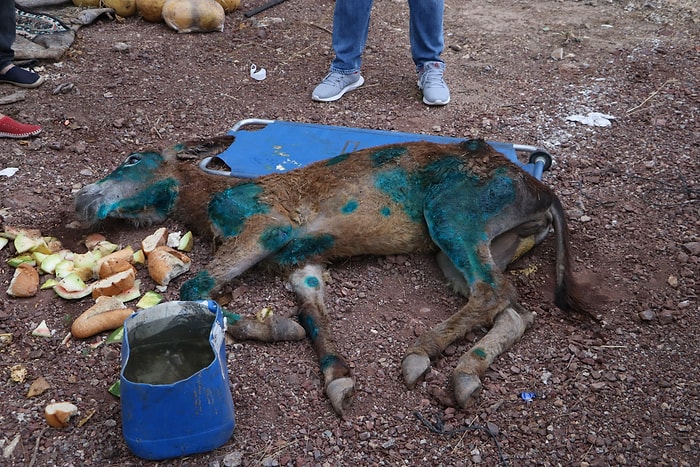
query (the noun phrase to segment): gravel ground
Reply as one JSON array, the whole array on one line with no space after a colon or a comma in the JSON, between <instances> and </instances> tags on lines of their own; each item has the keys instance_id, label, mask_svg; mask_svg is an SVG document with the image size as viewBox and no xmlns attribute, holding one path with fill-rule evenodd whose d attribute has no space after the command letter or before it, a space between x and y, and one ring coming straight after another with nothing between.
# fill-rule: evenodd
<instances>
[{"instance_id":1,"label":"gravel ground","mask_svg":"<svg viewBox=\"0 0 700 467\"><path fill-rule=\"evenodd\" d=\"M510 269L524 306L538 314L532 329L488 370L479 403L465 411L450 406L448 378L460 355L485 331L480 330L449 347L422 384L411 392L404 387L399 364L404 351L420 333L446 318L465 302L447 288L432 257L420 255L352 258L332 266L327 297L337 344L354 368L359 395L344 419L336 416L324 395L317 362L308 343L228 343L227 353L237 424L233 437L222 447L208 453L160 462L143 461L129 452L122 437L120 402L106 390L119 376L120 344L93 346L106 336L63 342L72 321L88 306L85 301L66 301L45 290L29 300L0 295L0 334L11 334L11 342L0 346L0 465L194 465L227 466L441 465L582 466L632 465L699 466L700 418L698 371L700 224L700 61L698 5L690 0L660 0L647 2L516 0L446 1L447 78L454 98L445 108L428 108L421 103L408 48L406 1L376 0L363 71L367 84L333 104L312 103L310 93L329 65L333 2L288 1L248 20L242 13L264 2L255 0L228 16L224 33L182 34L137 18L103 19L80 30L77 41L61 61L39 63L48 81L40 89L27 92L25 101L0 107L2 113L44 126L44 134L30 141L0 140L0 169L18 167L13 177L0 177L0 212L6 225L37 228L78 250L85 231L74 229L73 196L79 188L108 174L132 151L225 133L236 121L250 117L468 137L540 146L552 152L556 164L542 178L560 194L570 220L576 271L602 299L596 306L602 329L596 333L563 315L552 303L554 245L550 238ZM227 308L249 314L269 306L279 315L294 315L296 306L283 277L255 270L233 283ZM64 430L47 427L42 410L51 400L73 401L81 412ZM135 246L154 229L107 223L99 228L112 242ZM594 111L614 116L609 127L596 127L566 119ZM197 238L192 255L192 275L211 258L211 247ZM11 247L0 251L0 286L5 290L11 278ZM43 376L51 387L39 396L27 397L29 385ZM51 338L32 337L31 332L43 319L55 333ZM251 63L267 69L268 79L256 82L247 76ZM28 370L21 383L10 378L15 364ZM187 275L168 287L166 299L176 299L179 284ZM542 396L527 402L518 395L525 390ZM166 221L167 228L180 231L186 227ZM155 285L140 271L146 290ZM3 84L2 96L15 91Z\"/></svg>"}]
</instances>

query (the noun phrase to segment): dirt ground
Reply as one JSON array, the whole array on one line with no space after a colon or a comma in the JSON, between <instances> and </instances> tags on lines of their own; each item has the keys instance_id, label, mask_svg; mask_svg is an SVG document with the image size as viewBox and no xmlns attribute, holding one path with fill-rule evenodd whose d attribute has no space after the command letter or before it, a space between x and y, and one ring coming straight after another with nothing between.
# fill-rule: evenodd
<instances>
[{"instance_id":1,"label":"dirt ground","mask_svg":"<svg viewBox=\"0 0 700 467\"><path fill-rule=\"evenodd\" d=\"M338 346L354 367L359 394L344 420L336 416L325 397L316 360L307 341L274 344L232 343L226 348L237 422L234 435L224 446L208 453L160 462L143 461L129 452L121 434L120 401L106 390L119 377L120 344L92 346L106 336L63 342L73 319L89 306L86 301L65 301L47 290L30 299L14 299L4 294L14 271L5 262L14 254L10 246L0 251L0 332L13 336L0 350L0 465L188 465L233 466L439 465L582 466L633 465L700 466L699 302L700 210L700 11L695 0L609 1L446 0L446 75L453 101L442 109L421 104L407 38L408 8L404 0L376 0L363 71L367 84L335 103L312 103L309 95L331 61L332 1L290 0L248 20L242 13L264 2L245 0L242 9L228 15L224 33L182 34L138 18L102 19L81 29L74 45L61 61L38 64L47 82L19 103L1 106L0 112L44 126L44 134L30 141L0 140L0 168L17 167L16 175L0 178L0 212L6 225L34 227L76 249L85 231L74 229L73 196L79 188L108 174L132 151L225 133L236 121L250 117L466 137L540 146L550 151L556 162L542 179L557 190L569 214L576 271L602 296L595 311L602 321L599 334L571 320L553 305L553 243L550 238L511 268L523 306L538 313L534 324L521 341L497 360L483 378L484 388L477 405L465 411L445 405L451 368L484 330L450 346L423 383L412 392L403 387L400 358L418 334L454 313L465 301L447 289L432 257L419 255L350 259L333 266L328 302ZM285 287L285 278L257 272L235 281L229 308L250 314L266 306L285 316L295 313L294 297ZM52 400L74 402L81 412L65 430L47 427L43 408ZM135 245L154 229L107 223L100 230L116 244ZM169 287L165 298L176 299L178 285L209 261L211 248L197 239L190 273ZM597 127L566 119L594 111L613 116L610 127ZM51 388L39 396L27 398L28 385L43 376ZM55 333L51 338L32 337L31 332L43 319ZM265 81L251 80L248 70L253 63L268 70ZM15 364L27 368L26 380L16 383L9 374ZM542 396L527 403L518 394L528 390ZM143 270L144 291L154 287ZM16 91L3 84L0 96ZM434 433L419 415L437 427ZM186 227L165 222L173 230Z\"/></svg>"}]
</instances>

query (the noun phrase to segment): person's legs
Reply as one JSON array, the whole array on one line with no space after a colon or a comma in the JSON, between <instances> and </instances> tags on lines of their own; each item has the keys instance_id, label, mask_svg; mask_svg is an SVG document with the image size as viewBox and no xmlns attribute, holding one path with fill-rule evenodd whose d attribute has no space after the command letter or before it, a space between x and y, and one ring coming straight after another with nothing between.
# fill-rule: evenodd
<instances>
[{"instance_id":1,"label":"person's legs","mask_svg":"<svg viewBox=\"0 0 700 467\"><path fill-rule=\"evenodd\" d=\"M411 11L409 23L409 31L411 39L411 55L418 71L422 68L424 63L429 62L441 62L440 56L445 46L445 41L443 31L443 16L445 9L445 4L444 0L408 0L408 5Z\"/></svg>"},{"instance_id":2,"label":"person's legs","mask_svg":"<svg viewBox=\"0 0 700 467\"><path fill-rule=\"evenodd\" d=\"M443 17L444 13L444 0L409 0L410 14L410 40L412 56L416 69L419 74L418 86L423 92L423 103L430 105L446 105L450 99L449 90L443 78L445 65L440 57L444 47Z\"/></svg>"},{"instance_id":3,"label":"person's legs","mask_svg":"<svg viewBox=\"0 0 700 467\"><path fill-rule=\"evenodd\" d=\"M9 65L11 64L14 57L14 51L11 49L15 39L16 30L15 29L16 18L14 1L6 0L0 0L0 72Z\"/></svg>"},{"instance_id":4,"label":"person's legs","mask_svg":"<svg viewBox=\"0 0 700 467\"><path fill-rule=\"evenodd\" d=\"M359 87L365 82L360 73L362 57L368 34L372 0L336 0L334 14L332 45L336 55L330 65L330 71L319 85L312 91L312 100L326 102L338 100L347 92Z\"/></svg>"},{"instance_id":5,"label":"person's legs","mask_svg":"<svg viewBox=\"0 0 700 467\"><path fill-rule=\"evenodd\" d=\"M334 14L332 45L335 53L335 57L331 64L330 71L345 74L349 74L360 70L361 64L361 57L365 47L369 29L370 16L373 0L336 0Z\"/></svg>"},{"instance_id":6,"label":"person's legs","mask_svg":"<svg viewBox=\"0 0 700 467\"><path fill-rule=\"evenodd\" d=\"M16 14L14 1L6 0L0 0L0 83L6 83L26 88L35 88L39 86L44 82L45 78L31 71L15 66L12 62L14 58L14 53L12 46L16 38Z\"/></svg>"}]
</instances>

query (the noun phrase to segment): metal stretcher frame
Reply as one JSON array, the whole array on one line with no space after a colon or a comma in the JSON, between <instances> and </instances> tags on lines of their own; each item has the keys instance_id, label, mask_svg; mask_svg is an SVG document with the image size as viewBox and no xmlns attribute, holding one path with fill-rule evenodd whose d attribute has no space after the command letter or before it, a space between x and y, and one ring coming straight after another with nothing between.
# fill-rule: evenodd
<instances>
[{"instance_id":1,"label":"metal stretcher frame","mask_svg":"<svg viewBox=\"0 0 700 467\"><path fill-rule=\"evenodd\" d=\"M214 157L206 157L200 164L200 168L209 174L246 178L253 178L272 173L283 173L315 162L358 150L383 145L419 141L426 141L440 143L457 143L465 140L461 138L336 126L250 118L242 120L235 124L227 134L235 136L235 140L225 151ZM541 179L543 172L551 166L552 159L549 153L543 149L531 146L489 141L492 146L535 178ZM218 158L229 167L230 171L220 170L209 167L214 158ZM524 163L519 160L517 152L529 153L528 163Z\"/></svg>"}]
</instances>

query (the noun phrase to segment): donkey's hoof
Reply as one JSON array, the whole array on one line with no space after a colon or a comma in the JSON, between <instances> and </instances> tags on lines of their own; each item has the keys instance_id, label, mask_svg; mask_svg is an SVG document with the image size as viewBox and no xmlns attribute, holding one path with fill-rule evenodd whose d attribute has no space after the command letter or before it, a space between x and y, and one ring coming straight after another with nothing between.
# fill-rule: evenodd
<instances>
[{"instance_id":1,"label":"donkey's hoof","mask_svg":"<svg viewBox=\"0 0 700 467\"><path fill-rule=\"evenodd\" d=\"M306 338L306 332L302 326L295 320L291 318L273 316L270 325L272 337L274 342L283 341L294 341L301 340Z\"/></svg>"},{"instance_id":2,"label":"donkey's hoof","mask_svg":"<svg viewBox=\"0 0 700 467\"><path fill-rule=\"evenodd\" d=\"M348 377L344 377L333 380L326 386L326 393L335 411L342 416L351 405L354 399L355 391L354 380Z\"/></svg>"},{"instance_id":3,"label":"donkey's hoof","mask_svg":"<svg viewBox=\"0 0 700 467\"><path fill-rule=\"evenodd\" d=\"M296 321L290 318L274 316L274 315L268 317L262 322L255 318L245 318L229 323L227 330L230 335L235 339L240 341L247 340L254 340L264 342L293 341L304 339L306 335L305 331L301 325Z\"/></svg>"},{"instance_id":4,"label":"donkey's hoof","mask_svg":"<svg viewBox=\"0 0 700 467\"><path fill-rule=\"evenodd\" d=\"M430 363L430 359L427 355L411 353L405 356L402 362L402 370L405 383L409 389L413 389L415 386L424 376L429 370L431 365Z\"/></svg>"},{"instance_id":5,"label":"donkey's hoof","mask_svg":"<svg viewBox=\"0 0 700 467\"><path fill-rule=\"evenodd\" d=\"M478 376L471 374L454 374L452 378L453 388L456 402L461 408L465 408L473 404L480 393L482 386L482 384Z\"/></svg>"}]
</instances>

